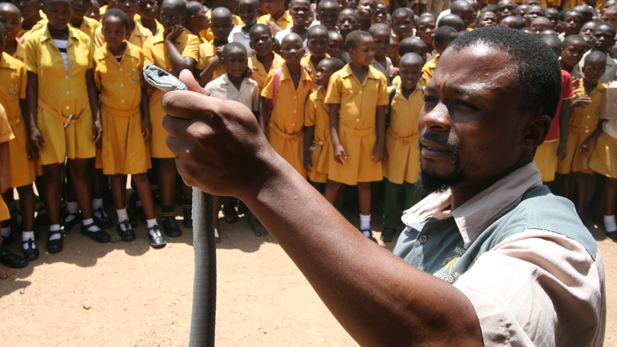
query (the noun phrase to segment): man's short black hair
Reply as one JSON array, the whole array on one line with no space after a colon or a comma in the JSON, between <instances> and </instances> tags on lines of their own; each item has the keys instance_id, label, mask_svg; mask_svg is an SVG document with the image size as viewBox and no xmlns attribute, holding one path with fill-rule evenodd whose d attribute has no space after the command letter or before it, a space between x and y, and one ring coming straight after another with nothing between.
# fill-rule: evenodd
<instances>
[{"instance_id":1,"label":"man's short black hair","mask_svg":"<svg viewBox=\"0 0 617 347\"><path fill-rule=\"evenodd\" d=\"M227 57L228 55L234 51L239 50L247 54L247 52L246 47L242 44L238 42L232 42L230 43L229 43L224 46L222 54L223 54L223 57Z\"/></svg>"},{"instance_id":2,"label":"man's short black hair","mask_svg":"<svg viewBox=\"0 0 617 347\"><path fill-rule=\"evenodd\" d=\"M187 29L189 26L189 22L190 24L191 17L197 15L198 12L199 14L200 9L203 9L203 5L200 2L196 1L188 1L186 5L186 17L184 25Z\"/></svg>"},{"instance_id":3,"label":"man's short black hair","mask_svg":"<svg viewBox=\"0 0 617 347\"><path fill-rule=\"evenodd\" d=\"M503 17L502 22L504 21L511 22L512 25L514 26L513 29L517 29L519 30L524 28L525 26L525 21L519 17L517 16L508 16L504 18Z\"/></svg>"},{"instance_id":4,"label":"man's short black hair","mask_svg":"<svg viewBox=\"0 0 617 347\"><path fill-rule=\"evenodd\" d=\"M541 40L551 47L554 46L562 47L563 49L563 42L559 39L558 35L546 35L542 37L541 36Z\"/></svg>"},{"instance_id":5,"label":"man's short black hair","mask_svg":"<svg viewBox=\"0 0 617 347\"><path fill-rule=\"evenodd\" d=\"M558 59L548 45L538 38L527 34L521 31L498 27L478 28L454 40L447 48L457 51L481 45L490 47L506 53L513 57L518 70L518 80L513 86L518 89L516 94L521 96L521 105L519 110L523 112L532 112L538 115L549 115L552 119L555 115L561 94L561 74Z\"/></svg>"},{"instance_id":6,"label":"man's short black hair","mask_svg":"<svg viewBox=\"0 0 617 347\"><path fill-rule=\"evenodd\" d=\"M372 37L368 32L360 30L356 30L348 34L345 40L345 47L347 50L351 49L355 49L362 38L367 37Z\"/></svg>"},{"instance_id":7,"label":"man's short black hair","mask_svg":"<svg viewBox=\"0 0 617 347\"><path fill-rule=\"evenodd\" d=\"M254 25L253 26L249 31L249 35L252 36L252 34L256 31L260 29L266 30L267 33L271 36L272 36L272 32L269 26L268 26L264 24L259 23Z\"/></svg>"},{"instance_id":8,"label":"man's short black hair","mask_svg":"<svg viewBox=\"0 0 617 347\"><path fill-rule=\"evenodd\" d=\"M413 22L414 20L415 15L412 9L405 7L400 7L393 12L391 16L393 17L403 14L410 18Z\"/></svg>"},{"instance_id":9,"label":"man's short black hair","mask_svg":"<svg viewBox=\"0 0 617 347\"><path fill-rule=\"evenodd\" d=\"M595 34L600 28L605 27L610 28L608 29L612 31L612 34L613 38L616 34L617 36L617 31L615 27L611 23L607 22L601 22L603 23L598 23L596 27L594 28L593 33Z\"/></svg>"},{"instance_id":10,"label":"man's short black hair","mask_svg":"<svg viewBox=\"0 0 617 347\"><path fill-rule=\"evenodd\" d=\"M129 29L129 20L127 14L123 11L119 9L113 8L107 10L104 14L102 18L101 23L104 24L106 19L109 17L116 17L121 19L127 30Z\"/></svg>"}]
</instances>

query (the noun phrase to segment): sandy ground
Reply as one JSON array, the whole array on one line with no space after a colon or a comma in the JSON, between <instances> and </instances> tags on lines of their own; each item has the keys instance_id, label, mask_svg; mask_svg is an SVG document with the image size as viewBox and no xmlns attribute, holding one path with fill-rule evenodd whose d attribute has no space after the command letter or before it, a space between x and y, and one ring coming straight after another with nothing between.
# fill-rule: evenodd
<instances>
[{"instance_id":1,"label":"sandy ground","mask_svg":"<svg viewBox=\"0 0 617 347\"><path fill-rule=\"evenodd\" d=\"M191 311L193 270L192 233L186 229L182 237L168 240L168 246L159 250L150 249L144 225L136 230L137 240L130 243L97 244L81 235L76 228L65 237L63 253L51 254L42 253L40 259L0 283L0 334L3 346L187 346ZM218 268L218 294L216 342L220 346L358 346L328 311L302 275L270 235L259 238L255 237L244 216L238 223L228 225L221 220L221 243L217 245ZM617 319L611 314L617 311L616 243L604 237L602 231L590 226L598 242L605 261L608 297L608 317L606 346L617 346ZM8 248L18 252L20 245L14 244ZM384 245L383 246L391 250L395 242ZM37 244L44 249L44 240L39 240Z\"/></svg>"}]
</instances>

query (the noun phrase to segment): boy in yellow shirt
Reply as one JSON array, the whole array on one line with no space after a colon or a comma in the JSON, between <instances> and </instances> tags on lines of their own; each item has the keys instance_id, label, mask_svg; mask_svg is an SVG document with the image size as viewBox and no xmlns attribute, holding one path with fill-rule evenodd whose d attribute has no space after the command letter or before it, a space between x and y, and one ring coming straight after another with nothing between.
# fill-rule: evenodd
<instances>
[{"instance_id":1,"label":"boy in yellow shirt","mask_svg":"<svg viewBox=\"0 0 617 347\"><path fill-rule=\"evenodd\" d=\"M248 66L252 71L251 79L255 80L262 91L264 87L266 79L270 71L282 66L285 61L277 54L272 49L274 39L270 28L263 24L256 24L251 28L250 33L251 45L255 53L249 60Z\"/></svg>"},{"instance_id":2,"label":"boy in yellow shirt","mask_svg":"<svg viewBox=\"0 0 617 347\"><path fill-rule=\"evenodd\" d=\"M184 27L190 31L194 35L198 36L200 39L202 44L208 42L208 41L200 37L200 33L204 30L210 29L210 20L206 13L206 9L200 2L196 1L187 2L186 21L185 19Z\"/></svg>"},{"instance_id":3,"label":"boy in yellow shirt","mask_svg":"<svg viewBox=\"0 0 617 347\"><path fill-rule=\"evenodd\" d=\"M38 0L13 0L14 5L20 9L21 15L23 19L21 31L17 35L19 42L23 44L26 36L31 32L33 32L43 27L44 26L43 21L47 18L41 9L42 5Z\"/></svg>"},{"instance_id":4,"label":"boy in yellow shirt","mask_svg":"<svg viewBox=\"0 0 617 347\"><path fill-rule=\"evenodd\" d=\"M572 200L570 189L568 189L571 177L570 172L575 174L578 190L578 198L576 204L578 215L584 218L584 206L589 180L594 173L589 167L589 163L591 152L599 136L602 132L602 125L606 120L600 120L602 99L602 95L607 86L599 81L605 71L606 59L606 54L599 51L593 51L585 57L583 69L584 77L579 83L579 87L574 89L575 96L570 106L570 119L565 158L558 165L558 172L563 175L568 175L564 181L564 194Z\"/></svg>"},{"instance_id":5,"label":"boy in yellow shirt","mask_svg":"<svg viewBox=\"0 0 617 347\"><path fill-rule=\"evenodd\" d=\"M322 60L329 57L327 54L328 44L328 31L326 27L322 25L316 25L308 28L307 47L310 53L301 59L301 65L308 66L311 70L310 76L312 81L312 86L316 85L315 84L317 71L317 67Z\"/></svg>"},{"instance_id":6,"label":"boy in yellow shirt","mask_svg":"<svg viewBox=\"0 0 617 347\"><path fill-rule=\"evenodd\" d=\"M70 24L75 28L80 30L88 36L92 41L94 37L94 33L97 28L101 27L101 23L93 19L89 18L84 15L89 11L91 4L91 0L71 0L71 13Z\"/></svg>"},{"instance_id":7,"label":"boy in yellow shirt","mask_svg":"<svg viewBox=\"0 0 617 347\"><path fill-rule=\"evenodd\" d=\"M156 0L140 0L139 2L138 17L140 18L135 17L135 22L141 25L152 32L152 36L155 36L159 31L163 31L164 29L161 23L156 19L159 14L158 9L158 4Z\"/></svg>"},{"instance_id":8,"label":"boy in yellow shirt","mask_svg":"<svg viewBox=\"0 0 617 347\"><path fill-rule=\"evenodd\" d=\"M143 49L145 64L152 64L177 76L184 69L192 71L198 59L200 39L182 26L185 21L186 3L182 0L164 0L161 9L161 20L165 30L148 40L144 45ZM161 106L161 99L164 92L151 86L146 86L152 89L149 94L149 105L152 128L152 133L150 143L150 153L153 158L159 158L159 187L161 195L162 209L162 224L164 233L170 237L179 237L182 233L175 219L174 195L177 172L174 156L167 147L166 142L167 133L162 126L162 121L165 114ZM184 185L183 192L183 205L187 206L184 210L184 222L187 227L191 227L191 199L192 193L191 188Z\"/></svg>"},{"instance_id":9,"label":"boy in yellow shirt","mask_svg":"<svg viewBox=\"0 0 617 347\"><path fill-rule=\"evenodd\" d=\"M261 93L260 125L274 150L280 155L306 179L306 172L304 168L303 149L303 132L305 101L311 90L311 78L300 63L303 51L302 40L296 33L290 33L283 40L281 48L282 57L285 61L277 75L277 69L271 69L266 80L265 85ZM278 88L275 94L275 87L278 83Z\"/></svg>"},{"instance_id":10,"label":"boy in yellow shirt","mask_svg":"<svg viewBox=\"0 0 617 347\"><path fill-rule=\"evenodd\" d=\"M4 51L6 53L12 57L24 63L25 59L23 45L17 41L17 36L22 27L22 18L18 8L10 3L0 3L0 22L5 26L6 32Z\"/></svg>"},{"instance_id":11,"label":"boy in yellow shirt","mask_svg":"<svg viewBox=\"0 0 617 347\"><path fill-rule=\"evenodd\" d=\"M211 7L206 13L209 20L213 19L211 17L213 9L222 8L227 8L232 14L232 21L234 26L238 25L242 25L241 17L233 14L237 12L238 6L238 1L236 0L231 1L225 0L213 0L211 3ZM213 35L212 28L205 29L207 30L202 30L200 34L200 38L208 42L212 41L214 37Z\"/></svg>"},{"instance_id":12,"label":"boy in yellow shirt","mask_svg":"<svg viewBox=\"0 0 617 347\"><path fill-rule=\"evenodd\" d=\"M304 166L308 174L308 178L318 190L323 191L323 186L327 181L329 159L332 154L330 129L329 108L324 102L330 77L345 66L344 62L337 58L325 58L319 63L316 74L316 81L317 91L311 93L306 103L304 126Z\"/></svg>"},{"instance_id":13,"label":"boy in yellow shirt","mask_svg":"<svg viewBox=\"0 0 617 347\"><path fill-rule=\"evenodd\" d=\"M131 0L115 0L115 7L125 12L129 19L129 29L127 33L127 41L138 47L143 49L145 42L153 36L151 31L143 26L138 22L134 20L136 15L139 10L139 1ZM101 26L95 30L94 41L96 48L100 48L104 42L104 38Z\"/></svg>"},{"instance_id":14,"label":"boy in yellow shirt","mask_svg":"<svg viewBox=\"0 0 617 347\"><path fill-rule=\"evenodd\" d=\"M200 85L204 86L212 80L226 73L226 69L221 62L222 51L224 47L228 42L229 35L233 27L232 14L226 7L220 7L212 10L211 21L211 27L213 35L213 41L202 43L199 48L199 59L195 66L199 76Z\"/></svg>"},{"instance_id":15,"label":"boy in yellow shirt","mask_svg":"<svg viewBox=\"0 0 617 347\"><path fill-rule=\"evenodd\" d=\"M109 9L103 16L103 31L106 43L95 52L95 81L101 93L100 98L103 129L102 145L103 173L110 176L112 192L118 219L117 230L122 241L129 242L135 240L135 235L129 220L126 208L126 191L127 175L131 175L136 187L145 213L149 239L153 248L164 247L166 243L156 219L151 188L146 172L151 166L150 157L147 144L151 131L147 92L142 82L142 71L144 59L141 49L125 40L126 32L130 23L126 13L118 9Z\"/></svg>"},{"instance_id":16,"label":"boy in yellow shirt","mask_svg":"<svg viewBox=\"0 0 617 347\"><path fill-rule=\"evenodd\" d=\"M38 151L38 161L43 167L44 192L43 196L50 224L47 251L53 253L60 252L63 248L60 221L60 195L61 181L65 160L67 160L67 171L74 185L83 224L80 233L100 243L109 242L111 238L109 234L101 230L93 221L90 179L87 173L88 161L95 156L95 144L99 143L102 131L98 103L98 99L93 70L93 46L88 36L68 25L70 13L70 0L46 0L44 10L47 15L48 23L44 28L29 35L24 44L28 74L27 99L30 134L30 141ZM66 231L79 222L78 213L69 211L63 221Z\"/></svg>"},{"instance_id":17,"label":"boy in yellow shirt","mask_svg":"<svg viewBox=\"0 0 617 347\"><path fill-rule=\"evenodd\" d=\"M435 35L433 41L433 47L436 52L435 58L432 60L426 63L422 71L427 85L429 83L435 71L440 56L450 43L459 36L458 31L450 26L442 26L435 31Z\"/></svg>"},{"instance_id":18,"label":"boy in yellow shirt","mask_svg":"<svg viewBox=\"0 0 617 347\"><path fill-rule=\"evenodd\" d=\"M36 260L39 256L39 251L34 242L34 228L35 196L32 185L36 177L35 161L29 159L33 154L27 150L28 135L27 129L23 116L27 111L26 97L27 73L25 65L2 50L2 46L0 43L0 104L4 106L6 113L5 122L7 120L14 137L8 144L10 155L9 175L10 179L10 188L16 188L19 194L23 233L22 234L22 243L24 250L24 256L30 261ZM11 233L11 224L8 220L2 222L2 239L8 238ZM4 196L4 201L12 201L13 189L10 189ZM4 29L0 22L0 42L4 41Z\"/></svg>"},{"instance_id":19,"label":"boy in yellow shirt","mask_svg":"<svg viewBox=\"0 0 617 347\"><path fill-rule=\"evenodd\" d=\"M399 64L401 84L390 89L389 124L385 138L386 149L389 157L383 164L383 172L385 180L385 194L383 231L380 239L385 242L390 242L395 234L401 215L401 210L398 204L398 198L400 191L404 187L405 195L404 211L408 209L420 200L421 195L415 184L418 178L420 169L420 155L417 143L419 137L418 126L417 127L419 113L424 104L424 96L423 89L419 81L421 77L423 62L422 57L414 53L407 53L401 57Z\"/></svg>"},{"instance_id":20,"label":"boy in yellow shirt","mask_svg":"<svg viewBox=\"0 0 617 347\"><path fill-rule=\"evenodd\" d=\"M259 18L257 23L264 24L270 27L273 35L276 35L279 31L288 29L293 25L293 21L291 16L288 11L285 10L285 0L270 0L266 2L264 0L264 10L268 13Z\"/></svg>"},{"instance_id":21,"label":"boy in yellow shirt","mask_svg":"<svg viewBox=\"0 0 617 347\"><path fill-rule=\"evenodd\" d=\"M337 23L341 8L336 0L320 0L317 5L317 19L321 25L324 25L330 31L337 31Z\"/></svg>"},{"instance_id":22,"label":"boy in yellow shirt","mask_svg":"<svg viewBox=\"0 0 617 347\"><path fill-rule=\"evenodd\" d=\"M324 195L329 202L333 203L342 184L357 185L360 205L360 229L366 237L376 242L370 227L371 195L371 182L383 180L381 161L386 160L387 156L384 143L385 123L385 107L388 103L387 84L386 77L371 66L374 54L372 38L369 33L362 31L354 31L347 36L345 44L352 62L333 75L330 80L325 100L329 108L333 154L329 161L327 186Z\"/></svg>"}]
</instances>

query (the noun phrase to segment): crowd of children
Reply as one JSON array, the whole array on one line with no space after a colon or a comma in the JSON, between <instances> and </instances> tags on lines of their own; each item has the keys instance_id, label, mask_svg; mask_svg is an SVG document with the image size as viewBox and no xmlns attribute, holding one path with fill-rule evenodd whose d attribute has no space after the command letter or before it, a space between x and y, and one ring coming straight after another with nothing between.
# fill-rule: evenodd
<instances>
[{"instance_id":1,"label":"crowd of children","mask_svg":"<svg viewBox=\"0 0 617 347\"><path fill-rule=\"evenodd\" d=\"M617 0L488 0L420 1L334 0L207 0L203 2L178 0L16 0L0 3L0 188L4 202L0 207L1 230L0 263L17 269L40 257L34 230L35 219L44 215L48 227L43 236L48 254L63 251L62 236L78 224L83 235L102 243L112 240L107 230L115 225L121 241L136 240L133 228L140 222L146 224L151 245L155 248L166 246L165 237L178 237L182 232L174 217L176 200L182 203L185 227L191 227L191 190L178 177L173 154L167 149L161 102L163 92L147 84L142 77L142 66L151 63L177 76L183 70L190 70L208 93L240 103L251 109L274 150L324 194L330 202L340 207L342 186L358 186L359 231L375 242L370 222L376 188L383 191L382 241L391 242L396 233L402 211L420 200L422 193L415 185L419 175L418 116L424 105L424 88L430 82L442 54L452 40L476 28L502 26L540 36L558 56L562 69L562 100L545 143L537 151L535 160L547 185L574 200L581 218L588 214L588 188L594 185L602 197L592 204L603 217L608 236L617 239L617 225L614 214L617 203L617 122L614 115L602 114L602 101L609 83L617 79L615 28L617 21ZM222 208L226 223L234 223L246 207L232 197L215 197L215 207ZM105 211L103 197L108 189L116 212L115 224ZM3 246L18 239L21 233L23 258ZM250 212L248 220L257 237L267 232ZM134 192L127 202L126 189L129 174ZM157 221L155 202L160 203L162 212ZM1 266L0 278L12 273Z\"/></svg>"}]
</instances>

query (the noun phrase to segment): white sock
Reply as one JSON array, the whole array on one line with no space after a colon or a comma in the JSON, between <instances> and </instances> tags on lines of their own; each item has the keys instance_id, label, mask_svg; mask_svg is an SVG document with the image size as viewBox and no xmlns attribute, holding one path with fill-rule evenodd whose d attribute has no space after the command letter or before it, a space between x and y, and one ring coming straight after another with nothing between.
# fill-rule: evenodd
<instances>
[{"instance_id":1,"label":"white sock","mask_svg":"<svg viewBox=\"0 0 617 347\"><path fill-rule=\"evenodd\" d=\"M604 221L605 227L606 232L617 232L617 223L614 215L609 216L605 215L604 217Z\"/></svg>"},{"instance_id":2,"label":"white sock","mask_svg":"<svg viewBox=\"0 0 617 347\"><path fill-rule=\"evenodd\" d=\"M34 232L32 231L26 231L22 232L22 242L25 242L29 240L34 240ZM28 248L28 244L27 243L25 244L22 243L22 245L24 249ZM35 243L32 244L33 248L37 248L36 247Z\"/></svg>"},{"instance_id":3,"label":"white sock","mask_svg":"<svg viewBox=\"0 0 617 347\"><path fill-rule=\"evenodd\" d=\"M10 237L11 231L10 225L9 227L1 228L0 231L2 238Z\"/></svg>"},{"instance_id":4,"label":"white sock","mask_svg":"<svg viewBox=\"0 0 617 347\"><path fill-rule=\"evenodd\" d=\"M157 220L158 219L155 218L151 219L147 219L146 221L148 230L149 229L153 227L153 226L158 225Z\"/></svg>"},{"instance_id":5,"label":"white sock","mask_svg":"<svg viewBox=\"0 0 617 347\"><path fill-rule=\"evenodd\" d=\"M118 222L121 222L125 220L128 220L128 216L126 207L122 209L116 209L118 220Z\"/></svg>"},{"instance_id":6,"label":"white sock","mask_svg":"<svg viewBox=\"0 0 617 347\"><path fill-rule=\"evenodd\" d=\"M56 225L50 225L50 233L52 233L50 237L49 236L49 240L54 240L61 239L62 236L60 232L61 229L59 224L54 224Z\"/></svg>"},{"instance_id":7,"label":"white sock","mask_svg":"<svg viewBox=\"0 0 617 347\"><path fill-rule=\"evenodd\" d=\"M371 215L364 215L360 214L360 230L366 230L370 229L370 225Z\"/></svg>"},{"instance_id":8,"label":"white sock","mask_svg":"<svg viewBox=\"0 0 617 347\"><path fill-rule=\"evenodd\" d=\"M94 198L92 201L92 209L95 210L103 207L103 199L101 198Z\"/></svg>"},{"instance_id":9,"label":"white sock","mask_svg":"<svg viewBox=\"0 0 617 347\"><path fill-rule=\"evenodd\" d=\"M78 213L79 212L78 203L76 202L67 202L66 206L68 214L64 221L65 221L65 223L71 222L75 217L74 215Z\"/></svg>"},{"instance_id":10,"label":"white sock","mask_svg":"<svg viewBox=\"0 0 617 347\"><path fill-rule=\"evenodd\" d=\"M98 226L95 224L94 223L93 218L89 218L91 219L85 219L82 221L84 226L92 224L87 230L90 232L96 232L100 230Z\"/></svg>"}]
</instances>

